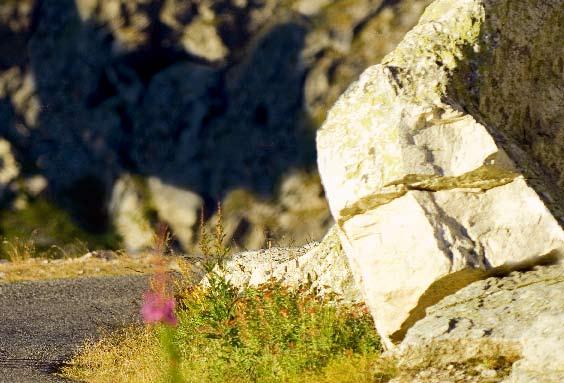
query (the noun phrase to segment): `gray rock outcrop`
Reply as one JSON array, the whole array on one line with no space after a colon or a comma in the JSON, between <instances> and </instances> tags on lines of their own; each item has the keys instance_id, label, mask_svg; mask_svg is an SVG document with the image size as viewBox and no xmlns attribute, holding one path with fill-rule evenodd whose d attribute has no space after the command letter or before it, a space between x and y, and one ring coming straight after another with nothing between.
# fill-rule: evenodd
<instances>
[{"instance_id":1,"label":"gray rock outcrop","mask_svg":"<svg viewBox=\"0 0 564 383\"><path fill-rule=\"evenodd\" d=\"M564 83L561 63L564 57L556 36L564 37L562 1L526 1L438 0L427 8L419 23L380 64L366 70L333 107L317 136L318 164L332 214L338 225L341 240L379 331L388 347L393 347L392 339L398 342L430 302L423 299L432 292L438 297L451 293L438 285L461 284L460 270L470 269L483 270L536 259L564 247L562 176L563 125Z\"/></svg>"},{"instance_id":2,"label":"gray rock outcrop","mask_svg":"<svg viewBox=\"0 0 564 383\"><path fill-rule=\"evenodd\" d=\"M4 139L0 138L0 198L3 198L4 194L6 190L10 184L20 173L20 166L17 162L13 152L10 142Z\"/></svg>"},{"instance_id":3,"label":"gray rock outcrop","mask_svg":"<svg viewBox=\"0 0 564 383\"><path fill-rule=\"evenodd\" d=\"M232 191L225 197L222 206L223 212L229 212L222 217L226 235L225 242L231 246L234 251L241 251L262 248L274 245L278 247L294 247L311 242L324 236L333 224L318 176L302 172L292 172L283 178L279 187L273 199L258 198L251 193L242 189ZM217 214L208 221L213 227L217 221Z\"/></svg>"},{"instance_id":4,"label":"gray rock outcrop","mask_svg":"<svg viewBox=\"0 0 564 383\"><path fill-rule=\"evenodd\" d=\"M215 271L223 275L236 287L257 286L271 281L275 281L293 288L303 287L316 294L343 302L354 303L362 302L361 294L355 283L353 276L342 248L336 231L333 227L321 242L314 242L301 247L287 248L273 248L236 254L229 258L223 263L223 267L216 267Z\"/></svg>"},{"instance_id":5,"label":"gray rock outcrop","mask_svg":"<svg viewBox=\"0 0 564 383\"><path fill-rule=\"evenodd\" d=\"M202 198L196 194L192 192L166 184L156 178L152 177L148 179L147 186L150 193L152 206L161 220L167 223L172 232L186 250L194 247L195 235L200 212L203 206Z\"/></svg>"},{"instance_id":6,"label":"gray rock outcrop","mask_svg":"<svg viewBox=\"0 0 564 383\"><path fill-rule=\"evenodd\" d=\"M130 175L123 175L115 182L112 192L110 204L110 213L113 225L120 236L124 247L127 252L134 253L149 249L154 245L154 237L155 233L146 214L146 205L145 186L142 181Z\"/></svg>"},{"instance_id":7,"label":"gray rock outcrop","mask_svg":"<svg viewBox=\"0 0 564 383\"><path fill-rule=\"evenodd\" d=\"M467 361L485 356L485 352L490 352L489 357L501 357L517 354L520 360L513 364L511 372L504 382L509 383L533 382L552 383L564 381L564 363L560 350L564 349L563 317L564 299L564 265L554 265L512 272L502 271L497 272L498 276L475 282L427 309L426 317L415 324L408 332L400 347L400 366L407 369L428 365L431 354L433 367L443 368L450 363L462 364Z\"/></svg>"}]
</instances>

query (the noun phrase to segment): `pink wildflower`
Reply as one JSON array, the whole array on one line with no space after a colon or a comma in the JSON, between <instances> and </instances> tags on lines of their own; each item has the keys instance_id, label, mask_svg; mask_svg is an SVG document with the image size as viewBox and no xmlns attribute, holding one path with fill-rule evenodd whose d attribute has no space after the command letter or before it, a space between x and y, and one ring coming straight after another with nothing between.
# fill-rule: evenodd
<instances>
[{"instance_id":1,"label":"pink wildflower","mask_svg":"<svg viewBox=\"0 0 564 383\"><path fill-rule=\"evenodd\" d=\"M157 293L152 292L144 294L144 302L141 311L142 316L145 323L157 323L159 322L173 326L177 326L177 319L174 312L175 304L175 300L172 298L167 298Z\"/></svg>"}]
</instances>

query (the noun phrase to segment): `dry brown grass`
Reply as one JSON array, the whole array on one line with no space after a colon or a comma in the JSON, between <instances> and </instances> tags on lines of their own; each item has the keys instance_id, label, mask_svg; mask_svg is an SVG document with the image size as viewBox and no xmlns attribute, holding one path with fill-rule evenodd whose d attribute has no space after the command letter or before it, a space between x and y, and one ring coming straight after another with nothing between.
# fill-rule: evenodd
<instances>
[{"instance_id":1,"label":"dry brown grass","mask_svg":"<svg viewBox=\"0 0 564 383\"><path fill-rule=\"evenodd\" d=\"M28 258L13 262L0 263L0 283L54 279L71 278L91 276L100 276L146 274L154 272L155 256L151 254L138 255L134 257L129 255L112 253L112 258L92 256L85 256L77 258L60 259ZM178 270L184 267L184 259L177 257L169 257L166 267L172 270Z\"/></svg>"},{"instance_id":2,"label":"dry brown grass","mask_svg":"<svg viewBox=\"0 0 564 383\"><path fill-rule=\"evenodd\" d=\"M69 366L64 368L63 373L65 377L85 382L110 383L129 383L158 382L163 372L160 367L165 365L165 360L159 347L158 338L155 333L147 327L137 326L131 326L106 337L99 341L87 343L78 355L74 357Z\"/></svg>"},{"instance_id":3,"label":"dry brown grass","mask_svg":"<svg viewBox=\"0 0 564 383\"><path fill-rule=\"evenodd\" d=\"M19 262L24 261L36 256L36 249L34 240L32 238L24 239L16 237L11 240L3 239L1 243L1 250L7 257L11 262Z\"/></svg>"},{"instance_id":4,"label":"dry brown grass","mask_svg":"<svg viewBox=\"0 0 564 383\"><path fill-rule=\"evenodd\" d=\"M149 383L160 382L165 371L166 361L158 342L158 338L155 333L150 327L133 326L108 336L95 343L88 343L63 371L63 377L85 382L100 383ZM351 353L332 360L318 372L306 372L299 376L292 377L287 383L385 383L397 374L395 360L381 358L378 354L360 355ZM210 376L205 376L205 365L195 374L184 365L183 372L187 383L203 383L215 380ZM241 383L240 377L225 377L224 383Z\"/></svg>"}]
</instances>

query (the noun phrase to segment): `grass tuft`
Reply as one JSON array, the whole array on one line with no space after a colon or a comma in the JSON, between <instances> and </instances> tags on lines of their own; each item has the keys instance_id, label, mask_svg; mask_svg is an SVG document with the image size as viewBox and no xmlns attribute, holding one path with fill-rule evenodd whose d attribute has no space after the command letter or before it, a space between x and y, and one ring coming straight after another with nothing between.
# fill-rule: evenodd
<instances>
[{"instance_id":1,"label":"grass tuft","mask_svg":"<svg viewBox=\"0 0 564 383\"><path fill-rule=\"evenodd\" d=\"M22 262L36 256L36 252L35 241L31 237L24 239L19 237L15 237L10 240L6 238L2 239L0 254L3 254L5 259L9 260L11 262Z\"/></svg>"}]
</instances>

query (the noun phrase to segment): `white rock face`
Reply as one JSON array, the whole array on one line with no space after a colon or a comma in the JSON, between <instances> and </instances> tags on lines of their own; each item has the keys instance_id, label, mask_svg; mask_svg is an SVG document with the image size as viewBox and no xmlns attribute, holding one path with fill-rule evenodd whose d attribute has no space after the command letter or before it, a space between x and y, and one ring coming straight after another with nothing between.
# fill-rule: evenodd
<instances>
[{"instance_id":1,"label":"white rock face","mask_svg":"<svg viewBox=\"0 0 564 383\"><path fill-rule=\"evenodd\" d=\"M0 193L3 191L5 187L19 175L20 169L18 164L12 151L12 147L10 143L4 139L0 137Z\"/></svg>"},{"instance_id":2,"label":"white rock face","mask_svg":"<svg viewBox=\"0 0 564 383\"><path fill-rule=\"evenodd\" d=\"M198 221L198 214L203 205L203 201L201 197L193 192L166 184L154 177L150 177L147 182L151 197L151 202L159 217L168 223L172 231L182 245L186 249L190 249L193 244L195 227Z\"/></svg>"},{"instance_id":3,"label":"white rock face","mask_svg":"<svg viewBox=\"0 0 564 383\"><path fill-rule=\"evenodd\" d=\"M111 201L109 207L110 214L117 232L122 238L123 244L126 250L133 253L151 248L153 245L153 238L154 234L149 221L143 212L144 198L142 191L141 181L135 179L129 175L122 175L116 182L113 187Z\"/></svg>"},{"instance_id":4,"label":"white rock face","mask_svg":"<svg viewBox=\"0 0 564 383\"><path fill-rule=\"evenodd\" d=\"M514 57L504 51L508 46L505 41L518 41L525 45L545 40L553 29L536 27L554 19L561 10L557 3L528 0L525 14L521 4L504 0L491 2L479 0L438 0L427 9L420 22L382 63L368 69L337 102L317 135L318 165L332 214L338 225L340 237L354 273L374 317L378 331L389 347L393 347L390 337L400 341L412 318L428 304L423 298L436 281L463 269L485 269L535 259L558 249L564 249L564 233L560 225L561 191L552 186L558 182L558 170L555 178L533 175L539 167L533 164L556 160L533 152L507 127L499 125L496 114L471 113L497 97L496 91L475 82L492 75L491 56L501 56L507 64L504 70L521 69L522 59L535 61L543 58ZM524 22L521 28L498 32L494 42L488 33L498 30L496 25L506 25L507 14ZM524 106L507 100L502 106L510 114L523 113ZM511 87L515 78L499 76L499 89ZM519 83L533 84L534 74L524 74ZM526 97L533 97L538 90L532 84ZM553 107L547 113L556 110L560 101L556 97ZM535 124L523 127L535 134ZM556 139L551 145L562 148L563 144ZM559 152L551 146L545 153Z\"/></svg>"},{"instance_id":5,"label":"white rock face","mask_svg":"<svg viewBox=\"0 0 564 383\"><path fill-rule=\"evenodd\" d=\"M252 251L236 254L226 261L222 272L233 285L238 287L255 286L265 283L272 279L290 287L299 287L308 285L311 291L323 296L335 295L343 302L357 303L362 302L361 292L356 285L345 255L341 247L336 229L332 228L321 242L315 242L301 247L289 248L274 248L256 251ZM218 273L220 268L215 268Z\"/></svg>"},{"instance_id":6,"label":"white rock face","mask_svg":"<svg viewBox=\"0 0 564 383\"><path fill-rule=\"evenodd\" d=\"M517 353L519 360L513 364L510 375L504 383L555 383L564 381L564 357L560 351L564 349L564 265L533 267L520 267L521 271L495 271L497 276L475 282L428 308L426 317L410 328L399 349L400 368L426 367L430 365L443 368L452 363L461 363L482 358L488 353L493 357ZM553 254L555 262L558 254Z\"/></svg>"},{"instance_id":7,"label":"white rock face","mask_svg":"<svg viewBox=\"0 0 564 383\"><path fill-rule=\"evenodd\" d=\"M228 54L228 50L223 43L213 23L202 20L197 20L193 22L185 29L182 44L186 51L198 56L203 57L211 61L222 60Z\"/></svg>"},{"instance_id":8,"label":"white rock face","mask_svg":"<svg viewBox=\"0 0 564 383\"><path fill-rule=\"evenodd\" d=\"M322 8L330 4L332 0L297 0L293 5L293 9L305 15L310 16L319 13Z\"/></svg>"},{"instance_id":9,"label":"white rock face","mask_svg":"<svg viewBox=\"0 0 564 383\"><path fill-rule=\"evenodd\" d=\"M523 352L523 359L514 364L510 377L504 383L558 383L564 381L564 353L560 352L564 349L564 313L556 314L544 314L539 317L530 329L525 332L520 340Z\"/></svg>"}]
</instances>

